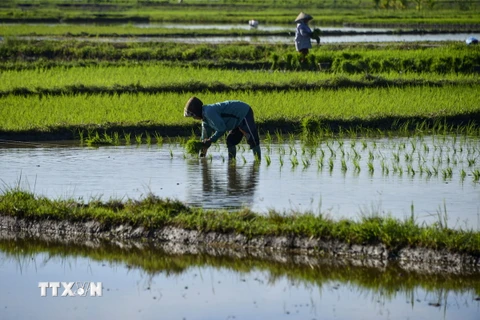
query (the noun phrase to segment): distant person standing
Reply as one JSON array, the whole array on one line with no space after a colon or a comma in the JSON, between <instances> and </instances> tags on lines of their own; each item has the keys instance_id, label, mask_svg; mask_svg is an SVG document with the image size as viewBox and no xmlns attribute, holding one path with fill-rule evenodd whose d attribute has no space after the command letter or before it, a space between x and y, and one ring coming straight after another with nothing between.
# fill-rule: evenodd
<instances>
[{"instance_id":1,"label":"distant person standing","mask_svg":"<svg viewBox=\"0 0 480 320\"><path fill-rule=\"evenodd\" d=\"M311 47L312 49L311 39L313 38L317 40L317 44L320 41L319 36L309 27L308 22L314 18L312 16L301 11L295 20L296 24L297 22L295 37L295 45L296 49L301 55L301 62L305 62L305 58L308 54Z\"/></svg>"}]
</instances>

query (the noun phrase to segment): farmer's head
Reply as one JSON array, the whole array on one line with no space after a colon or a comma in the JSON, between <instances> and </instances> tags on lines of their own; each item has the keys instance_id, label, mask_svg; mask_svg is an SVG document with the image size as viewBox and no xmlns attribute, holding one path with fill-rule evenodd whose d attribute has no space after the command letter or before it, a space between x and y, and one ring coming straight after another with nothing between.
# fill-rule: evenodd
<instances>
[{"instance_id":1,"label":"farmer's head","mask_svg":"<svg viewBox=\"0 0 480 320\"><path fill-rule=\"evenodd\" d=\"M313 19L314 18L310 15L303 12L300 12L296 19L295 18L295 22L297 22L297 23L301 21L304 21L306 23Z\"/></svg>"},{"instance_id":2,"label":"farmer's head","mask_svg":"<svg viewBox=\"0 0 480 320\"><path fill-rule=\"evenodd\" d=\"M203 118L202 114L202 110L203 102L199 99L197 97L193 96L187 102L184 109L184 116L187 117L192 117L195 119L199 120Z\"/></svg>"}]
</instances>

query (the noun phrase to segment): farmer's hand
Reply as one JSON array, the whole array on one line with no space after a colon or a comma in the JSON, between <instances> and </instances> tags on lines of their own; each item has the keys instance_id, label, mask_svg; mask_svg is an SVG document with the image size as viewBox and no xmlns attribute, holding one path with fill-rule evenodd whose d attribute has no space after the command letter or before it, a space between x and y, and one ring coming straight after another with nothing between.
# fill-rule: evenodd
<instances>
[{"instance_id":1,"label":"farmer's hand","mask_svg":"<svg viewBox=\"0 0 480 320\"><path fill-rule=\"evenodd\" d=\"M203 145L199 155L201 157L205 157L208 149L211 145L212 143L210 139L206 139L202 141L202 145Z\"/></svg>"},{"instance_id":2,"label":"farmer's hand","mask_svg":"<svg viewBox=\"0 0 480 320\"><path fill-rule=\"evenodd\" d=\"M208 149L211 145L212 143L210 139L206 139L202 141L203 147L204 149Z\"/></svg>"},{"instance_id":3,"label":"farmer's hand","mask_svg":"<svg viewBox=\"0 0 480 320\"><path fill-rule=\"evenodd\" d=\"M320 29L316 28L312 33L311 38L315 40L316 40L318 46L320 43L320 36L321 32Z\"/></svg>"}]
</instances>

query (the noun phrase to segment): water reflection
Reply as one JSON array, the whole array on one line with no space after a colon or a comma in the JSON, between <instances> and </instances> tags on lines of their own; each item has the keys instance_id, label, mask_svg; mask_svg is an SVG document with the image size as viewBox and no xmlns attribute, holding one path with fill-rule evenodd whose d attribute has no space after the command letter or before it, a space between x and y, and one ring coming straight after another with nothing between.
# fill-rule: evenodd
<instances>
[{"instance_id":1,"label":"water reflection","mask_svg":"<svg viewBox=\"0 0 480 320\"><path fill-rule=\"evenodd\" d=\"M0 280L3 288L0 294L0 316L5 319L35 317L35 312L51 319L60 319L67 312L77 316L94 315L104 318L137 318L158 319L160 313L164 319L223 319L230 318L247 319L290 318L313 319L355 319L359 313L366 319L385 319L386 313L396 319L478 319L480 307L480 278L476 272L451 273L410 271L395 265L385 266L312 256L299 256L278 252L250 252L246 250L230 251L224 248L196 248L197 255L190 253L187 246L185 250L153 243L117 243L90 239L87 244L23 238L19 235L1 233L0 238ZM39 281L100 281L103 285L103 297L69 298L40 297L38 286ZM26 299L30 307L23 307Z\"/></svg>"},{"instance_id":2,"label":"water reflection","mask_svg":"<svg viewBox=\"0 0 480 320\"><path fill-rule=\"evenodd\" d=\"M208 208L218 208L219 202L221 202L220 207L225 208L238 209L247 207L250 208L253 206L255 193L259 180L259 166L255 163L239 166L234 163L230 163L224 162L219 165L218 163L213 163L207 159L187 161L187 170L189 177L193 175L189 184L188 196L186 202L192 205ZM195 175L201 174L200 186L196 185L198 180Z\"/></svg>"},{"instance_id":3,"label":"water reflection","mask_svg":"<svg viewBox=\"0 0 480 320\"><path fill-rule=\"evenodd\" d=\"M187 43L211 43L215 44L224 43L232 43L245 42L253 44L293 44L293 35L286 34L285 36L238 36L234 37L230 36L198 36L180 37L150 36L120 37L73 37L72 39L82 42L126 43L164 42ZM369 42L373 43L390 42L413 42L430 41L434 42L441 41L453 41L465 43L465 39L473 35L470 33L446 33L444 34L408 34L404 35L392 34L379 34L371 35L367 34L351 35L335 35L329 36L325 35L321 37L321 44L334 43L354 43ZM18 36L19 39L49 41L61 41L69 37L55 36ZM5 41L1 37L0 41Z\"/></svg>"}]
</instances>

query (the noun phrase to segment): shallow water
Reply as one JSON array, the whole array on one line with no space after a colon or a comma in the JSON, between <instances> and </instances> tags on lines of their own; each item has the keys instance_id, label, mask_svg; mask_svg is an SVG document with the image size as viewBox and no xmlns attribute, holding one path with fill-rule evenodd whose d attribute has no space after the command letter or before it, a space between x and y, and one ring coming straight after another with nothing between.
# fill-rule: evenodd
<instances>
[{"instance_id":1,"label":"shallow water","mask_svg":"<svg viewBox=\"0 0 480 320\"><path fill-rule=\"evenodd\" d=\"M104 319L338 319L453 319L475 320L480 316L479 275L426 274L407 271L397 267L361 267L338 261L332 262L311 258L309 263L295 262L288 257L282 262L261 260L247 254L242 256L216 256L167 253L147 246L141 249L135 248L107 246L94 247L38 241L0 241L0 319L65 319L66 314L71 319L99 318ZM61 296L64 288L60 288L56 298L50 288L42 298L38 282L74 282L73 293L86 282L101 283L101 296Z\"/></svg>"},{"instance_id":2,"label":"shallow water","mask_svg":"<svg viewBox=\"0 0 480 320\"><path fill-rule=\"evenodd\" d=\"M363 215L388 214L403 219L413 215L418 223L431 223L438 222L453 228L480 229L480 184L473 172L480 170L480 146L478 138L440 136L434 137L367 139L356 140L346 139L327 141L312 147L303 145L298 141L287 141L280 143L266 143L262 144L263 162L256 166L247 145L240 145L235 166L227 164L225 146L221 143L212 146L206 159L186 155L183 146L178 144L117 146L96 148L63 146L55 144L26 148L0 148L0 181L5 189L19 186L32 192L53 198L98 199L105 201L111 199L141 198L149 193L166 198L175 198L193 206L232 209L247 207L259 213L266 213L271 209L286 213L311 211L326 214L335 219L346 218L357 219Z\"/></svg>"},{"instance_id":3,"label":"shallow water","mask_svg":"<svg viewBox=\"0 0 480 320\"><path fill-rule=\"evenodd\" d=\"M274 25L261 22L257 28L250 27L248 23L242 24L196 24L174 23L140 23L130 25L136 28L142 28L147 30L151 28L165 28L191 30L247 30L254 30L276 32L284 31L286 36L241 36L237 37L225 36L212 36L204 37L200 36L190 37L147 37L143 36L127 37L75 37L74 39L80 41L111 42L165 42L188 43L231 43L236 42L294 44L295 24L287 25ZM413 42L430 41L434 42L443 41L456 41L465 43L466 39L472 36L479 36L469 33L420 34L397 35L387 34L373 35L367 33L376 32L388 32L396 29L390 28L379 28L332 26L319 26L312 23L311 28L319 28L325 31L354 32L360 33L356 35L345 35L339 36L323 35L321 38L321 43L326 44L331 43L370 42L374 43L385 42ZM61 40L66 39L63 37L47 36L36 36L34 37L26 36L21 38L41 40ZM67 26L70 24L47 24L46 25L56 26L58 25ZM0 41L4 41L1 36Z\"/></svg>"},{"instance_id":4,"label":"shallow water","mask_svg":"<svg viewBox=\"0 0 480 320\"><path fill-rule=\"evenodd\" d=\"M294 44L294 30L291 35L283 36L237 36L233 37L229 36L215 36L169 37L136 36L128 37L77 37L71 38L77 41L86 42L115 42L119 43L132 42L165 42L188 43L227 43L246 42L254 44L270 43L285 44ZM433 42L444 41L452 41L465 43L466 39L472 36L472 34L466 33L454 33L450 34L434 34L412 35L366 35L362 34L358 35L326 36L322 36L320 44L369 42L373 43L392 42L420 42L429 41ZM33 40L63 40L67 37L45 36L19 36L18 38ZM313 48L318 45L313 42ZM1 36L0 41L5 41Z\"/></svg>"}]
</instances>

